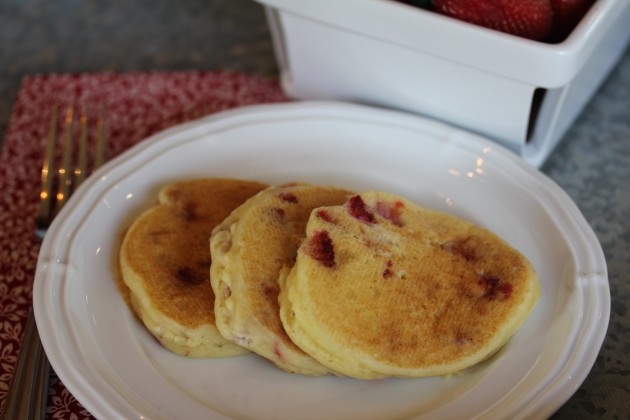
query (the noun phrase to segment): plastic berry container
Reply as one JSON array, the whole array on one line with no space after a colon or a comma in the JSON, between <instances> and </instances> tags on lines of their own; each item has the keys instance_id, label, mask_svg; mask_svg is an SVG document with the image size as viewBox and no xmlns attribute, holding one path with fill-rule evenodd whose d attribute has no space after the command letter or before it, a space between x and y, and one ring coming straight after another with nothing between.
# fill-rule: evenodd
<instances>
[{"instance_id":1,"label":"plastic berry container","mask_svg":"<svg viewBox=\"0 0 630 420\"><path fill-rule=\"evenodd\" d=\"M541 166L625 50L630 39L630 2L626 0L597 0L565 40L554 44L530 40L474 25L395 1L387 0L257 0L265 6L271 30L283 88L288 95L297 99L332 100L355 102L420 114L485 136L505 145L535 167Z\"/></svg>"}]
</instances>

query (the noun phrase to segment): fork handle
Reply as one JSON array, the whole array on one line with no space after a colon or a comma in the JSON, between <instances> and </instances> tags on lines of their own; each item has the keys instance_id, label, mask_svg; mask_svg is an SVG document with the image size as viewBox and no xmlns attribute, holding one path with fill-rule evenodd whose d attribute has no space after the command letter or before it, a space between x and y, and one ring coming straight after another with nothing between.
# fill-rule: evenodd
<instances>
[{"instance_id":1,"label":"fork handle","mask_svg":"<svg viewBox=\"0 0 630 420\"><path fill-rule=\"evenodd\" d=\"M4 403L4 407L1 418L2 420L17 419L45 419L50 366L40 340L32 310L31 310L27 322L23 340L11 384Z\"/></svg>"}]
</instances>

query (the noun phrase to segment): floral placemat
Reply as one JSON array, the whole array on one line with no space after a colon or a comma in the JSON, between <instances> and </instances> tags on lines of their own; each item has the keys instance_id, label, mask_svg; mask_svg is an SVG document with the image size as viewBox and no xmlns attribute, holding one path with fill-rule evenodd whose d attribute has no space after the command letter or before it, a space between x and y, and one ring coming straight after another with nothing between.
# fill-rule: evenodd
<instances>
[{"instance_id":1,"label":"floral placemat","mask_svg":"<svg viewBox=\"0 0 630 420\"><path fill-rule=\"evenodd\" d=\"M32 286L40 243L34 235L40 185L41 164L49 128L52 109L57 106L60 110L71 104L88 106L88 116L95 116L102 106L105 114L108 137L107 157L112 158L153 134L169 127L223 110L252 104L282 102L287 100L277 82L252 75L223 72L156 72L152 73L124 73L68 74L29 76L24 79L9 123L0 157L0 403L3 404L11 382L28 314L32 304ZM52 371L50 381L47 414L47 418L64 419L92 418L90 414L68 391Z\"/></svg>"}]
</instances>

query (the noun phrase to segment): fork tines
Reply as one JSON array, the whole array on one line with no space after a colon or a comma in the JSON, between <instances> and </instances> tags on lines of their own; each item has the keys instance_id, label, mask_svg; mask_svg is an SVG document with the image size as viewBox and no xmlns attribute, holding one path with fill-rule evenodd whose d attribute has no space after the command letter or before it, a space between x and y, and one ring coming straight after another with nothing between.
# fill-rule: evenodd
<instances>
[{"instance_id":1,"label":"fork tines","mask_svg":"<svg viewBox=\"0 0 630 420\"><path fill-rule=\"evenodd\" d=\"M61 144L61 155L56 169L55 162L57 158L57 148L59 125L58 106L53 107L51 114L49 130L41 173L41 181L40 204L37 220L36 236L43 237L52 220L65 204L73 191L77 189L88 175L88 135L90 124L88 117L88 109L87 105L81 105L79 112L77 113L74 105L68 105L63 118L63 134ZM100 106L96 117L95 136L95 154L92 167L93 170L101 166L104 160L105 124L103 107ZM78 138L75 140L75 120L78 120L79 126Z\"/></svg>"}]
</instances>

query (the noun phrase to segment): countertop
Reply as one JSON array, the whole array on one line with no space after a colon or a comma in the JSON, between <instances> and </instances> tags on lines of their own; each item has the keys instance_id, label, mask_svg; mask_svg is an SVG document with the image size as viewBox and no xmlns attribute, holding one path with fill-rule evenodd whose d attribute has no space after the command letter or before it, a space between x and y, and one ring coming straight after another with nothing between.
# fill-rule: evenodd
<instances>
[{"instance_id":1,"label":"countertop","mask_svg":"<svg viewBox=\"0 0 630 420\"><path fill-rule=\"evenodd\" d=\"M5 0L0 3L0 143L6 129L22 76L33 74L77 72L174 70L232 70L277 78L277 69L263 7L251 0L137 0L133 2L60 0L54 2ZM620 419L630 418L630 368L628 356L630 352L630 153L630 51L628 50L586 107L542 169L569 194L581 210L599 238L607 260L612 302L610 323L606 337L592 371L573 396L553 417L561 419L611 418Z\"/></svg>"}]
</instances>

